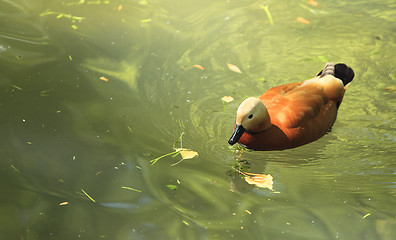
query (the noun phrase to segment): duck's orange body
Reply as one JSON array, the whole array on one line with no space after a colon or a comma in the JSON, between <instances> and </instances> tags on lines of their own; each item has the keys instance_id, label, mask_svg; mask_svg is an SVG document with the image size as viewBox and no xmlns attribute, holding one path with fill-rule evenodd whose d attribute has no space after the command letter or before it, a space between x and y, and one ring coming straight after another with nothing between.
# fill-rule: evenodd
<instances>
[{"instance_id":1,"label":"duck's orange body","mask_svg":"<svg viewBox=\"0 0 396 240\"><path fill-rule=\"evenodd\" d=\"M334 65L330 63L325 66L325 69L314 78L301 82L288 84L272 88L257 98L249 98L242 103L237 112L236 128L234 133L229 142L231 145L237 142L242 145L255 150L282 150L297 147L308 143L317 140L328 132L335 121L337 116L337 110L343 98L347 85L353 78L354 74L352 70L343 64Z\"/></svg>"}]
</instances>

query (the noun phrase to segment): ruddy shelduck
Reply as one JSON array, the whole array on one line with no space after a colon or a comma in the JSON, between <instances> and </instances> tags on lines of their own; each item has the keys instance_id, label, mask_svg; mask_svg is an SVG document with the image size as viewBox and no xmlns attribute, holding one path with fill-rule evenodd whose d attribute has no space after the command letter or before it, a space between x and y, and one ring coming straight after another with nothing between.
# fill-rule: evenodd
<instances>
[{"instance_id":1,"label":"ruddy shelduck","mask_svg":"<svg viewBox=\"0 0 396 240\"><path fill-rule=\"evenodd\" d=\"M338 109L343 99L344 94L347 87L354 77L354 73L352 69L341 63L339 64L327 63L322 71L317 74L314 78L300 82L283 85L272 88L257 98L255 97L250 97L243 101L238 107L234 133L228 142L231 146L238 142L238 143L247 148L255 150L280 150L294 148L311 142L320 138L330 130L336 119Z\"/></svg>"}]
</instances>

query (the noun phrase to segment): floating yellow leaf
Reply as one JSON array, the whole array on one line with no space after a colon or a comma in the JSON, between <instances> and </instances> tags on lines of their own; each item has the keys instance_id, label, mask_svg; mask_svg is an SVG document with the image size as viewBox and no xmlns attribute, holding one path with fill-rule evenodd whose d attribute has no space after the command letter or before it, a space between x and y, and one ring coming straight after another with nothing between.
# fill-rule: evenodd
<instances>
[{"instance_id":1,"label":"floating yellow leaf","mask_svg":"<svg viewBox=\"0 0 396 240\"><path fill-rule=\"evenodd\" d=\"M153 165L159 160L165 157L172 155L174 157L179 154L182 156L181 160L171 165L172 166L174 166L186 159L190 159L196 157L194 156L198 156L198 153L195 151L185 148L181 147L183 146L182 141L182 137L184 133L184 132L180 135L179 140L180 144L180 148L176 148L173 146L174 147L174 151L163 155L157 158L150 161L152 164Z\"/></svg>"},{"instance_id":2,"label":"floating yellow leaf","mask_svg":"<svg viewBox=\"0 0 396 240\"><path fill-rule=\"evenodd\" d=\"M102 80L106 82L108 82L108 79L106 77L102 76L101 75L100 80Z\"/></svg>"},{"instance_id":3,"label":"floating yellow leaf","mask_svg":"<svg viewBox=\"0 0 396 240\"><path fill-rule=\"evenodd\" d=\"M274 189L273 188L273 177L269 174L257 174L241 172L244 176L244 178L247 183L256 185L258 187L271 189L270 190Z\"/></svg>"},{"instance_id":4,"label":"floating yellow leaf","mask_svg":"<svg viewBox=\"0 0 396 240\"><path fill-rule=\"evenodd\" d=\"M63 202L58 205L62 206L67 205L70 203L68 202Z\"/></svg>"},{"instance_id":5,"label":"floating yellow leaf","mask_svg":"<svg viewBox=\"0 0 396 240\"><path fill-rule=\"evenodd\" d=\"M363 218L364 219L372 214L370 213L368 213L364 215Z\"/></svg>"},{"instance_id":6,"label":"floating yellow leaf","mask_svg":"<svg viewBox=\"0 0 396 240\"><path fill-rule=\"evenodd\" d=\"M182 159L190 159L196 157L194 156L198 156L198 153L195 151L184 148L176 148L175 150L179 152L182 157Z\"/></svg>"},{"instance_id":7,"label":"floating yellow leaf","mask_svg":"<svg viewBox=\"0 0 396 240\"><path fill-rule=\"evenodd\" d=\"M123 7L122 5L119 5L117 9L119 11L121 11Z\"/></svg>"},{"instance_id":8,"label":"floating yellow leaf","mask_svg":"<svg viewBox=\"0 0 396 240\"><path fill-rule=\"evenodd\" d=\"M225 96L221 98L221 100L228 103L229 102L233 101L234 100L233 97L229 96Z\"/></svg>"},{"instance_id":9,"label":"floating yellow leaf","mask_svg":"<svg viewBox=\"0 0 396 240\"><path fill-rule=\"evenodd\" d=\"M308 4L312 4L310 5L317 7L318 5L318 3L314 0L308 0Z\"/></svg>"},{"instance_id":10,"label":"floating yellow leaf","mask_svg":"<svg viewBox=\"0 0 396 240\"><path fill-rule=\"evenodd\" d=\"M310 24L310 22L302 17L297 17L297 19L296 20L301 23L309 25L307 24Z\"/></svg>"},{"instance_id":11,"label":"floating yellow leaf","mask_svg":"<svg viewBox=\"0 0 396 240\"><path fill-rule=\"evenodd\" d=\"M193 65L193 67L197 68L203 71L204 69L204 67L200 65Z\"/></svg>"},{"instance_id":12,"label":"floating yellow leaf","mask_svg":"<svg viewBox=\"0 0 396 240\"><path fill-rule=\"evenodd\" d=\"M240 69L235 65L228 63L227 62L227 67L232 71L239 73L242 73Z\"/></svg>"}]
</instances>

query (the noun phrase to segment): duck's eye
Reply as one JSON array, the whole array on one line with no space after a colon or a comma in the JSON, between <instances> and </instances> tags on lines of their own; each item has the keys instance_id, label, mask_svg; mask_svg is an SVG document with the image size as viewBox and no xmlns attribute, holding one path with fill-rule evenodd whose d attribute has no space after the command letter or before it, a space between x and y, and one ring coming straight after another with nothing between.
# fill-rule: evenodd
<instances>
[{"instance_id":1,"label":"duck's eye","mask_svg":"<svg viewBox=\"0 0 396 240\"><path fill-rule=\"evenodd\" d=\"M251 114L247 117L250 119L253 117L253 114Z\"/></svg>"}]
</instances>

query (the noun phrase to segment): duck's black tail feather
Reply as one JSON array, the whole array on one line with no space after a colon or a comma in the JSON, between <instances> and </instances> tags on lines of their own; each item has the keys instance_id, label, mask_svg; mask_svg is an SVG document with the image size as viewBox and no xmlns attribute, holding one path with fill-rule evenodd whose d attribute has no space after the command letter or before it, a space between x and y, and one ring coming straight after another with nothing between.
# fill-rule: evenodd
<instances>
[{"instance_id":1,"label":"duck's black tail feather","mask_svg":"<svg viewBox=\"0 0 396 240\"><path fill-rule=\"evenodd\" d=\"M333 75L337 78L343 81L344 86L351 82L353 80L354 76L354 71L346 65L342 63L339 63L335 65L332 63L327 63L322 71L321 71L316 75L322 77L323 77L327 75Z\"/></svg>"},{"instance_id":2,"label":"duck's black tail feather","mask_svg":"<svg viewBox=\"0 0 396 240\"><path fill-rule=\"evenodd\" d=\"M340 63L335 65L335 70L334 75L336 78L341 79L344 85L344 86L351 82L353 80L354 76L354 72L351 68L346 65L342 63Z\"/></svg>"}]
</instances>

